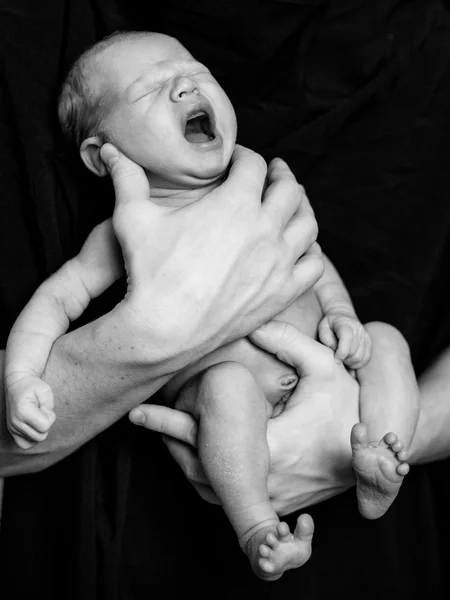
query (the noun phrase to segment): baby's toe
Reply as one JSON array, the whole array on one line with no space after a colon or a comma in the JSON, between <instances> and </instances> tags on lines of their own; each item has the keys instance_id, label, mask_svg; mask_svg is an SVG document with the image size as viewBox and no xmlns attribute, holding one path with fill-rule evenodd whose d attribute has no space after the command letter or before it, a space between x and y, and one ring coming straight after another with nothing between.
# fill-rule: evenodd
<instances>
[{"instance_id":1,"label":"baby's toe","mask_svg":"<svg viewBox=\"0 0 450 600\"><path fill-rule=\"evenodd\" d=\"M260 556L264 558L268 558L270 554L271 550L267 545L263 544L262 543L259 547L259 552Z\"/></svg>"},{"instance_id":2,"label":"baby's toe","mask_svg":"<svg viewBox=\"0 0 450 600\"><path fill-rule=\"evenodd\" d=\"M383 441L389 446L391 446L397 442L398 438L396 434L392 432L389 432L383 437Z\"/></svg>"},{"instance_id":3,"label":"baby's toe","mask_svg":"<svg viewBox=\"0 0 450 600\"><path fill-rule=\"evenodd\" d=\"M280 522L277 526L277 530L279 537L285 537L289 535L290 534L290 530L288 525L284 522Z\"/></svg>"},{"instance_id":4,"label":"baby's toe","mask_svg":"<svg viewBox=\"0 0 450 600\"><path fill-rule=\"evenodd\" d=\"M409 464L404 462L397 466L396 471L399 475L404 476L408 474L410 469Z\"/></svg>"},{"instance_id":5,"label":"baby's toe","mask_svg":"<svg viewBox=\"0 0 450 600\"><path fill-rule=\"evenodd\" d=\"M274 548L278 543L278 538L272 533L268 533L266 536L265 542L268 547L269 545L269 548Z\"/></svg>"},{"instance_id":6,"label":"baby's toe","mask_svg":"<svg viewBox=\"0 0 450 600\"><path fill-rule=\"evenodd\" d=\"M260 558L258 562L259 566L260 569L266 573L272 573L275 569L275 567L272 562L264 558Z\"/></svg>"},{"instance_id":7,"label":"baby's toe","mask_svg":"<svg viewBox=\"0 0 450 600\"><path fill-rule=\"evenodd\" d=\"M404 446L404 444L401 440L397 440L396 442L391 445L391 447L392 451L398 454L399 452L403 450Z\"/></svg>"},{"instance_id":8,"label":"baby's toe","mask_svg":"<svg viewBox=\"0 0 450 600\"><path fill-rule=\"evenodd\" d=\"M399 461L403 462L407 461L408 457L408 453L407 450L404 449L397 453L397 457Z\"/></svg>"}]
</instances>

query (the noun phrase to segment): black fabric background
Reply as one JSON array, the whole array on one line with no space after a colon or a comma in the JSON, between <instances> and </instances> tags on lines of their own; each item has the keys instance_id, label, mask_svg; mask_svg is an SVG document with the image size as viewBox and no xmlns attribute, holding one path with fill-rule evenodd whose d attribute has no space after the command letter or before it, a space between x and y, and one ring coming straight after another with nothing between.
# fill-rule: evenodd
<instances>
[{"instance_id":1,"label":"black fabric background","mask_svg":"<svg viewBox=\"0 0 450 600\"><path fill-rule=\"evenodd\" d=\"M48 0L44 2L0 0L0 65L1 341L4 346L10 325L39 282L77 251L90 228L111 212L113 200L109 186L86 173L62 142L55 116L56 91L69 66L81 51L114 29L149 29L177 36L197 58L209 66L231 98L238 113L239 142L259 151L268 159L277 154L285 158L307 190L320 224L320 244L341 271L363 320L379 319L394 323L409 340L418 374L450 340L450 316L447 293L450 258L450 143L450 21L446 4L437 0L161 0L156 5L135 0ZM130 426L125 419L67 459L42 473L7 480L0 546L1 598L130 599L173 597L190 593L201 598L238 598L243 597L320 599L362 593L367 600L394 594L397 598L448 597L448 462L413 469L393 506L382 520L370 523L358 515L354 490L309 510L316 522L313 557L303 568L287 573L278 583L262 584L253 575L221 510L201 503L170 460L157 436ZM122 292L119 286L90 309L86 319L108 308Z\"/></svg>"}]
</instances>

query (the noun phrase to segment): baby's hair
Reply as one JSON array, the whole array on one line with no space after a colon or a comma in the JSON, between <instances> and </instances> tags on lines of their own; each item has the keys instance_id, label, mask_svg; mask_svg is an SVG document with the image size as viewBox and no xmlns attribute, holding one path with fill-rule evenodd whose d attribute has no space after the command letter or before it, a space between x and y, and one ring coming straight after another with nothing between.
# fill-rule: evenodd
<instances>
[{"instance_id":1,"label":"baby's hair","mask_svg":"<svg viewBox=\"0 0 450 600\"><path fill-rule=\"evenodd\" d=\"M106 115L105 105L102 101L102 90L95 89L90 84L90 77L93 59L102 52L118 42L138 39L153 34L146 31L117 31L104 38L88 49L78 58L70 70L61 88L58 101L58 116L64 135L68 141L78 148L86 138L97 135L102 135L102 122Z\"/></svg>"}]
</instances>

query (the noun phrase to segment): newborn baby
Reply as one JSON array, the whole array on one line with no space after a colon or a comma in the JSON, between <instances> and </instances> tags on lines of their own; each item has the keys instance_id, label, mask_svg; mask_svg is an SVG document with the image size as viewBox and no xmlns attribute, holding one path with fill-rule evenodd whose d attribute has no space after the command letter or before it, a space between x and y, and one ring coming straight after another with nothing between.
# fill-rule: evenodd
<instances>
[{"instance_id":1,"label":"newborn baby","mask_svg":"<svg viewBox=\"0 0 450 600\"><path fill-rule=\"evenodd\" d=\"M225 180L235 145L237 129L235 113L226 94L205 66L196 61L178 41L162 34L141 32L118 32L100 42L80 56L63 85L59 103L59 117L65 133L78 146L83 163L99 177L108 174L99 154L103 143L110 142L144 168L151 187L151 200L173 211L197 201ZM269 452L266 437L267 420L281 414L299 379L292 368L243 339L219 349L175 375L163 390L166 403L193 414L198 421L198 452L213 487L257 576L267 581L279 578L285 571L305 564L311 553L313 523L310 515L300 515L293 533L279 519L269 499L267 487ZM122 263L110 220L93 229L80 253L40 286L15 323L8 340L6 372L8 427L17 444L25 449L45 439L55 419L52 389L40 379L53 342L66 331L70 323L81 315L91 299L99 295L124 273ZM361 513L370 519L383 515L395 497L408 468L406 446L391 432L373 442L378 417L398 400L389 391L389 380L381 386L365 386L361 378L360 420L352 430L353 462L358 482L357 493ZM335 357L353 371L362 367L370 375L370 338L358 319L346 288L330 261L325 257L325 273L316 285L276 318L289 322L335 351ZM392 422L392 427L407 433L407 439L412 437L418 416L417 396L399 411L403 422ZM384 374L374 373L372 379L381 382Z\"/></svg>"}]
</instances>

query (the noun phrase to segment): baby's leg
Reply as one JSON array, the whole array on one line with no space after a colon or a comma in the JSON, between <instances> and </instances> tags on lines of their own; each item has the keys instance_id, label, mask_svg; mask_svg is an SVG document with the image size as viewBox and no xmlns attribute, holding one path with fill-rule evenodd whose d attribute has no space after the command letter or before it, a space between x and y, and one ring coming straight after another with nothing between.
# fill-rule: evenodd
<instances>
[{"instance_id":1,"label":"baby's leg","mask_svg":"<svg viewBox=\"0 0 450 600\"><path fill-rule=\"evenodd\" d=\"M360 416L361 422L354 426L351 435L353 463L357 478L357 494L359 509L362 515L370 519L381 517L389 507L398 493L404 476L409 472L409 466L405 461L408 455L407 451L415 431L419 412L419 394L415 375L411 362L408 345L401 334L391 326L383 323L373 322L366 326L372 340L372 355L369 362L356 373L361 386L360 397Z\"/></svg>"},{"instance_id":2,"label":"baby's leg","mask_svg":"<svg viewBox=\"0 0 450 600\"><path fill-rule=\"evenodd\" d=\"M255 573L265 581L280 578L284 571L301 566L310 557L313 528L311 517L303 514L299 519L294 534L290 533L288 526L280 521L271 504L267 488L269 453L266 437L267 422L270 408L263 393L248 370L238 363L226 362L214 365L188 382L181 390L175 406L181 410L190 410L199 420L198 449L200 458L213 488L220 499L224 509L239 538L239 543L249 558Z\"/></svg>"},{"instance_id":3,"label":"baby's leg","mask_svg":"<svg viewBox=\"0 0 450 600\"><path fill-rule=\"evenodd\" d=\"M22 375L13 372L6 380L6 394L7 426L14 440L20 448L27 449L42 441L47 437L48 433L56 418L54 410L54 400L52 391L49 385L35 375Z\"/></svg>"}]
</instances>

